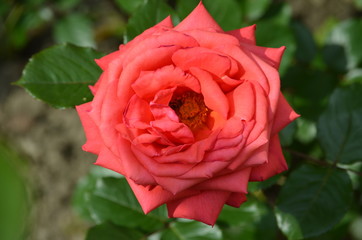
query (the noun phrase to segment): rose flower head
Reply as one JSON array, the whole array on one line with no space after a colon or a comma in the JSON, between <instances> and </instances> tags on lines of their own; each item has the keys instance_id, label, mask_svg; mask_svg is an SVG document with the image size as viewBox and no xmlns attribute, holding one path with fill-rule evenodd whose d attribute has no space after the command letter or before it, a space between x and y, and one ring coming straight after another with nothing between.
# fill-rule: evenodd
<instances>
[{"instance_id":1,"label":"rose flower head","mask_svg":"<svg viewBox=\"0 0 362 240\"><path fill-rule=\"evenodd\" d=\"M201 2L177 27L172 24L170 16L144 32L114 52L96 61L103 71L98 81L91 89L94 95L94 100L76 107L84 128L87 140L83 150L99 155L96 164L124 175L145 213L149 212L161 205L166 204L169 216L192 219L213 225L225 203L238 208L246 199L248 181L261 181L288 169L282 153L278 132L298 116L289 105L280 91L280 82L278 68L284 48L270 48L255 46L255 25L228 32L223 31L207 11Z\"/></svg>"}]
</instances>

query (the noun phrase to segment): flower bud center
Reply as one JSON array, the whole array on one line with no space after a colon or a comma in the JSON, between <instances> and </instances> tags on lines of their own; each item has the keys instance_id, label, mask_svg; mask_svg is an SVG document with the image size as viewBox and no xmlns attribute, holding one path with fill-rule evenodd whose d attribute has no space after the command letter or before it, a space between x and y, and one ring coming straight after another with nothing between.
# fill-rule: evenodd
<instances>
[{"instance_id":1,"label":"flower bud center","mask_svg":"<svg viewBox=\"0 0 362 240\"><path fill-rule=\"evenodd\" d=\"M203 95L199 94L192 91L187 91L179 95L174 96L170 102L169 105L175 112L178 116L181 122L187 125L190 129L195 129L203 125L206 121L209 111L204 102Z\"/></svg>"}]
</instances>

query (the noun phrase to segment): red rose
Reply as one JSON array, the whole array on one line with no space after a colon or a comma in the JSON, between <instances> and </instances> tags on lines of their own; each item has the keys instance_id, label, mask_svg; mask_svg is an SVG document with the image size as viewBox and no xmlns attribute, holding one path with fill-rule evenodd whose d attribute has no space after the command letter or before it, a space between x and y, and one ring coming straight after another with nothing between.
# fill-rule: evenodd
<instances>
[{"instance_id":1,"label":"red rose","mask_svg":"<svg viewBox=\"0 0 362 240\"><path fill-rule=\"evenodd\" d=\"M278 132L298 116L289 105L281 93L278 69L284 47L276 49L256 46L254 34L255 25L228 32L223 31L200 3L194 11L175 28L169 17L157 25L147 30L130 42L120 46L119 50L96 61L104 71L96 85L91 88L94 95L93 101L76 107L88 138L83 150L99 155L96 164L115 171L125 176L134 192L145 214L163 204L167 204L169 216L193 219L213 225L224 204L237 207L246 200L248 182L264 180L287 169L278 138Z\"/></svg>"}]
</instances>

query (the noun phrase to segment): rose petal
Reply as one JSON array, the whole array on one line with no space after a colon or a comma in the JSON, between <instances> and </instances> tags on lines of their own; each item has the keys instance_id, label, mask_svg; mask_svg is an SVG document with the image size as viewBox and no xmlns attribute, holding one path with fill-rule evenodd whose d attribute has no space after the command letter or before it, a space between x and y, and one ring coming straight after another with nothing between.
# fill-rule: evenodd
<instances>
[{"instance_id":1,"label":"rose petal","mask_svg":"<svg viewBox=\"0 0 362 240\"><path fill-rule=\"evenodd\" d=\"M300 115L294 112L294 111L286 100L282 93L280 93L279 99L274 118L273 126L271 134L272 136L276 134L289 124L291 122L300 116Z\"/></svg>"},{"instance_id":2,"label":"rose petal","mask_svg":"<svg viewBox=\"0 0 362 240\"><path fill-rule=\"evenodd\" d=\"M174 217L192 219L203 222L210 225L214 225L218 216L221 211L223 206L227 200L230 195L230 192L222 191L204 191L199 194L190 197L168 202L167 205L169 217Z\"/></svg>"},{"instance_id":3,"label":"rose petal","mask_svg":"<svg viewBox=\"0 0 362 240\"><path fill-rule=\"evenodd\" d=\"M286 48L284 46L279 48L270 48L257 46L246 44L248 45L244 45L242 44L243 47L249 51L253 52L254 54L258 56L270 65L277 69L278 69L281 61L282 56Z\"/></svg>"},{"instance_id":4,"label":"rose petal","mask_svg":"<svg viewBox=\"0 0 362 240\"><path fill-rule=\"evenodd\" d=\"M179 68L169 65L170 66L165 66L155 71L145 72L132 84L132 88L133 88L137 95L145 99L152 99L158 91L164 89L173 87L178 86L186 87L198 93L200 92L200 86L197 80L191 75L186 73Z\"/></svg>"},{"instance_id":5,"label":"rose petal","mask_svg":"<svg viewBox=\"0 0 362 240\"><path fill-rule=\"evenodd\" d=\"M115 51L99 59L95 59L95 61L100 68L104 71L107 70L109 63L116 59L120 57L120 51Z\"/></svg>"},{"instance_id":6,"label":"rose petal","mask_svg":"<svg viewBox=\"0 0 362 240\"><path fill-rule=\"evenodd\" d=\"M232 173L217 177L212 178L197 185L193 187L194 189L201 190L215 190L226 191L242 193L246 194L247 193L247 189L251 168L246 168L241 170L233 172Z\"/></svg>"},{"instance_id":7,"label":"rose petal","mask_svg":"<svg viewBox=\"0 0 362 240\"><path fill-rule=\"evenodd\" d=\"M122 164L124 171L123 175L131 179L137 183L137 184L146 185L155 185L156 183L153 177L140 163L138 159L133 153L130 146L131 145L129 141L124 139L120 137L116 143L115 141L115 145L117 145L117 149L119 150L119 160Z\"/></svg>"},{"instance_id":8,"label":"rose petal","mask_svg":"<svg viewBox=\"0 0 362 240\"><path fill-rule=\"evenodd\" d=\"M90 152L95 154L99 154L101 150L103 143L97 126L89 115L89 110L90 112L92 108L92 104L93 103L89 102L78 106L76 106L76 108L84 129L87 141L86 142L82 147L84 151Z\"/></svg>"},{"instance_id":9,"label":"rose petal","mask_svg":"<svg viewBox=\"0 0 362 240\"><path fill-rule=\"evenodd\" d=\"M126 104L128 101L133 94L132 87L132 85L140 75L141 71L153 70L162 67L166 65L172 64L171 57L173 53L178 47L174 46L164 46L166 47L161 47L154 49L150 49L146 51L137 57L131 60L125 67L119 79L118 84L118 95L120 99L120 103ZM141 88L139 92L143 92Z\"/></svg>"},{"instance_id":10,"label":"rose petal","mask_svg":"<svg viewBox=\"0 0 362 240\"><path fill-rule=\"evenodd\" d=\"M227 119L229 108L228 100L217 84L209 73L197 68L192 67L190 70L191 74L192 74L199 80L201 87L201 91L204 98L205 105L210 109L215 111L219 113L226 119Z\"/></svg>"},{"instance_id":11,"label":"rose petal","mask_svg":"<svg viewBox=\"0 0 362 240\"><path fill-rule=\"evenodd\" d=\"M279 138L280 137L276 134L271 140L269 148L268 161L264 164L259 166L253 167L250 176L250 181L263 181L267 179L288 169L288 167L284 158L280 144Z\"/></svg>"},{"instance_id":12,"label":"rose petal","mask_svg":"<svg viewBox=\"0 0 362 240\"><path fill-rule=\"evenodd\" d=\"M216 30L220 32L224 32L223 31L213 18L208 12L205 8L201 1L200 2L196 8L181 22L177 25L174 29L178 31L183 31L193 29L205 29L210 28Z\"/></svg>"},{"instance_id":13,"label":"rose petal","mask_svg":"<svg viewBox=\"0 0 362 240\"><path fill-rule=\"evenodd\" d=\"M103 147L99 154L99 155L96 162L94 164L111 170L119 173L123 175L125 174L125 172L121 162L118 156L117 156L113 153L106 147Z\"/></svg>"},{"instance_id":14,"label":"rose petal","mask_svg":"<svg viewBox=\"0 0 362 240\"><path fill-rule=\"evenodd\" d=\"M224 45L240 46L240 43L238 39L233 36L230 35L223 32L218 32L214 30L210 29L207 30L203 29L192 29L194 30L190 30L184 31L184 34L186 34L191 37L197 41L200 47L216 50L217 49L218 50L222 49Z\"/></svg>"},{"instance_id":15,"label":"rose petal","mask_svg":"<svg viewBox=\"0 0 362 240\"><path fill-rule=\"evenodd\" d=\"M256 26L255 24L250 26L235 30L230 31L226 32L240 40L239 41L247 43L253 45L257 44L256 43L255 34Z\"/></svg>"},{"instance_id":16,"label":"rose petal","mask_svg":"<svg viewBox=\"0 0 362 240\"><path fill-rule=\"evenodd\" d=\"M245 81L240 85L233 91L227 94L227 96L230 108L229 114L229 118L233 118L231 117L237 118L241 120L250 121L254 116L256 110L256 106L255 91L252 84L248 81Z\"/></svg>"},{"instance_id":17,"label":"rose petal","mask_svg":"<svg viewBox=\"0 0 362 240\"><path fill-rule=\"evenodd\" d=\"M180 67L182 70L187 71L192 67L196 67L202 69L211 73L219 77L224 76L226 72L230 70L231 66L231 62L229 58L214 51L205 48L195 47L193 48L181 49L175 52L176 53L172 56L172 60L176 66Z\"/></svg>"},{"instance_id":18,"label":"rose petal","mask_svg":"<svg viewBox=\"0 0 362 240\"><path fill-rule=\"evenodd\" d=\"M135 195L143 210L145 214L146 214L165 203L174 198L174 195L169 192L165 190L161 187L157 186L150 188L150 186L143 186L135 183L133 180L126 178Z\"/></svg>"},{"instance_id":19,"label":"rose petal","mask_svg":"<svg viewBox=\"0 0 362 240\"><path fill-rule=\"evenodd\" d=\"M226 203L227 204L234 207L240 207L241 204L247 200L246 195L242 193L231 193Z\"/></svg>"}]
</instances>

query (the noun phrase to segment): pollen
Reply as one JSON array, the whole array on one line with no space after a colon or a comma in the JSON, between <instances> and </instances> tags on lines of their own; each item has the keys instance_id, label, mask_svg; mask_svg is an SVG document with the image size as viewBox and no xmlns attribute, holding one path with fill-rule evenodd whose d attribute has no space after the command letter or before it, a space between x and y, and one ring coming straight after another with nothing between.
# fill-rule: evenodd
<instances>
[{"instance_id":1,"label":"pollen","mask_svg":"<svg viewBox=\"0 0 362 240\"><path fill-rule=\"evenodd\" d=\"M178 116L180 121L188 126L191 130L195 130L201 126L205 123L209 113L209 109L206 106L202 95L191 91L187 91L179 95L173 97L169 104L169 105L175 112Z\"/></svg>"}]
</instances>

